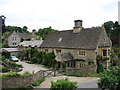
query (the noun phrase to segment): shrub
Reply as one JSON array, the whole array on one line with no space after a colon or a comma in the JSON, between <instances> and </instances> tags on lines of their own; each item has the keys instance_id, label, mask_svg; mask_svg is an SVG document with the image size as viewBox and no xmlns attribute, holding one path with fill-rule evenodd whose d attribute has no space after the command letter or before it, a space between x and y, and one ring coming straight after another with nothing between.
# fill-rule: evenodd
<instances>
[{"instance_id":1,"label":"shrub","mask_svg":"<svg viewBox=\"0 0 120 90\"><path fill-rule=\"evenodd\" d=\"M99 74L97 73L91 74L87 74L75 73L69 73L65 74L68 76L72 76L81 77L99 77Z\"/></svg>"},{"instance_id":2,"label":"shrub","mask_svg":"<svg viewBox=\"0 0 120 90\"><path fill-rule=\"evenodd\" d=\"M7 68L3 67L2 70L3 74L4 72L8 72L11 71Z\"/></svg>"},{"instance_id":3,"label":"shrub","mask_svg":"<svg viewBox=\"0 0 120 90\"><path fill-rule=\"evenodd\" d=\"M23 75L22 74L15 72L11 72L13 73L2 74L2 77L15 77Z\"/></svg>"},{"instance_id":4,"label":"shrub","mask_svg":"<svg viewBox=\"0 0 120 90\"><path fill-rule=\"evenodd\" d=\"M2 56L2 60L6 60L5 56Z\"/></svg>"},{"instance_id":5,"label":"shrub","mask_svg":"<svg viewBox=\"0 0 120 90\"><path fill-rule=\"evenodd\" d=\"M25 75L29 75L32 74L28 71L26 71L22 74Z\"/></svg>"},{"instance_id":6,"label":"shrub","mask_svg":"<svg viewBox=\"0 0 120 90\"><path fill-rule=\"evenodd\" d=\"M62 90L73 90L77 88L77 82L70 82L68 79L68 78L64 79L58 80L55 82L52 81L51 83L51 87L50 90L57 90L55 89Z\"/></svg>"},{"instance_id":7,"label":"shrub","mask_svg":"<svg viewBox=\"0 0 120 90\"><path fill-rule=\"evenodd\" d=\"M39 86L44 80L45 82L45 78L43 77L33 83L32 85L35 86Z\"/></svg>"},{"instance_id":8,"label":"shrub","mask_svg":"<svg viewBox=\"0 0 120 90\"><path fill-rule=\"evenodd\" d=\"M47 66L48 67L53 67L55 62L55 54L53 53L46 53L45 57L44 55L44 59L42 63L42 64ZM48 62L49 62L49 63L48 64Z\"/></svg>"},{"instance_id":9,"label":"shrub","mask_svg":"<svg viewBox=\"0 0 120 90\"><path fill-rule=\"evenodd\" d=\"M100 79L97 84L98 84L99 87L105 89L114 89L114 90L118 88L119 88L120 84L120 68L115 67L113 68L112 68L107 71L100 74Z\"/></svg>"}]
</instances>

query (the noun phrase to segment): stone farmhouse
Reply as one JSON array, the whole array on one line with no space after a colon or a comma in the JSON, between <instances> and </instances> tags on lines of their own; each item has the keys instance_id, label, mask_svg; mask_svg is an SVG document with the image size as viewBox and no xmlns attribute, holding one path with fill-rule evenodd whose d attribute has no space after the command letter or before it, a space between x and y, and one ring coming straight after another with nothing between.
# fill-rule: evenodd
<instances>
[{"instance_id":1,"label":"stone farmhouse","mask_svg":"<svg viewBox=\"0 0 120 90\"><path fill-rule=\"evenodd\" d=\"M104 26L100 27L84 28L82 25L82 20L76 20L74 21L75 25L72 30L64 30L62 31L49 33L47 37L45 39L41 45L41 46L40 50L46 52L54 52L56 56L56 65L57 69L64 67L66 68L66 72L81 73L95 73L97 69L97 63L96 59L98 55L102 57L110 58L110 54L112 45L111 40L107 36ZM104 63L104 68L108 68L109 67L110 59Z\"/></svg>"},{"instance_id":2,"label":"stone farmhouse","mask_svg":"<svg viewBox=\"0 0 120 90\"><path fill-rule=\"evenodd\" d=\"M22 42L24 40L32 40L34 38L32 34L28 33L22 33L14 31L15 32L10 33L6 38L5 42L6 44L7 42L8 46L15 47L19 45L21 41Z\"/></svg>"}]
</instances>

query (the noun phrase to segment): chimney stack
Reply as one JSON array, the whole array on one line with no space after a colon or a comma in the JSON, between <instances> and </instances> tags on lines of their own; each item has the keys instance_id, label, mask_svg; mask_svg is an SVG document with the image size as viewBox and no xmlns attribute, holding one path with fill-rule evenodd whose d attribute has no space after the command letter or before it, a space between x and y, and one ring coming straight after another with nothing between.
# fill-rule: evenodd
<instances>
[{"instance_id":1,"label":"chimney stack","mask_svg":"<svg viewBox=\"0 0 120 90\"><path fill-rule=\"evenodd\" d=\"M79 33L82 29L83 28L82 25L82 20L76 20L74 21L75 27L73 27L73 33Z\"/></svg>"}]
</instances>

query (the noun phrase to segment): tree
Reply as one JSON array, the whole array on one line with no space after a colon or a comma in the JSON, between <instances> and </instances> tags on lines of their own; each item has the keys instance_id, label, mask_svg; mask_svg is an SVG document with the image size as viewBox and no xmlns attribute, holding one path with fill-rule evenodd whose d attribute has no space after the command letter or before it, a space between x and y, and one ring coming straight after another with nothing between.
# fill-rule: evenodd
<instances>
[{"instance_id":1,"label":"tree","mask_svg":"<svg viewBox=\"0 0 120 90\"><path fill-rule=\"evenodd\" d=\"M97 84L98 84L99 87L103 89L110 89L115 90L119 90L120 84L120 68L116 67L114 67L112 68L107 71L100 74L100 79Z\"/></svg>"},{"instance_id":2,"label":"tree","mask_svg":"<svg viewBox=\"0 0 120 90\"><path fill-rule=\"evenodd\" d=\"M23 26L22 31L23 32L28 32L27 29L29 28L27 26Z\"/></svg>"},{"instance_id":3,"label":"tree","mask_svg":"<svg viewBox=\"0 0 120 90\"><path fill-rule=\"evenodd\" d=\"M52 29L51 25L50 27L45 28L41 29L40 28L36 34L37 35L41 36L44 40L45 38L46 37L48 33L52 32L56 32L57 30Z\"/></svg>"}]
</instances>

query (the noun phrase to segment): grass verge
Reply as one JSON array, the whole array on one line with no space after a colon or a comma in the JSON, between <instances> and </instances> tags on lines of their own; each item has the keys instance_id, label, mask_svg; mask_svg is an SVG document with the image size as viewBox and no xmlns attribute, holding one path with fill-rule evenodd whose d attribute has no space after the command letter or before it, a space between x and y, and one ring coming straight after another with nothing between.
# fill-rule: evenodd
<instances>
[{"instance_id":1,"label":"grass verge","mask_svg":"<svg viewBox=\"0 0 120 90\"><path fill-rule=\"evenodd\" d=\"M44 80L45 82L45 78L43 77L33 83L32 85L35 86L39 86Z\"/></svg>"},{"instance_id":2,"label":"grass verge","mask_svg":"<svg viewBox=\"0 0 120 90\"><path fill-rule=\"evenodd\" d=\"M67 73L64 75L70 76L83 77L99 77L99 73L90 74L86 74L76 73Z\"/></svg>"}]
</instances>

